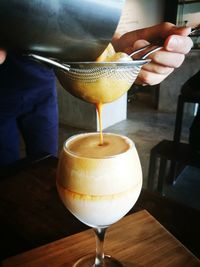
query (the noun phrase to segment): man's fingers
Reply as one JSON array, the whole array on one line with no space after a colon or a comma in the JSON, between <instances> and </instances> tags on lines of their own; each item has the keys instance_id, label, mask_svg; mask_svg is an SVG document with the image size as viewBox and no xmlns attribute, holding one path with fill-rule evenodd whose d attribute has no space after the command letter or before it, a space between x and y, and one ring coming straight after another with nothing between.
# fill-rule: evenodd
<instances>
[{"instance_id":1,"label":"man's fingers","mask_svg":"<svg viewBox=\"0 0 200 267\"><path fill-rule=\"evenodd\" d=\"M173 24L168 22L166 22L150 27L132 31L125 34L120 37L116 35L117 37L113 39L113 44L117 52L118 51L124 51L128 47L132 47L134 42L137 40L139 40L143 39L148 41L152 43L162 40L164 41L168 36L173 35L185 36L185 37L189 35L191 31L191 27L177 27ZM189 40L190 44L191 46L191 40L190 42Z\"/></svg>"},{"instance_id":2,"label":"man's fingers","mask_svg":"<svg viewBox=\"0 0 200 267\"><path fill-rule=\"evenodd\" d=\"M164 23L159 24L151 27L140 30L137 30L136 32L138 31L138 35L141 37L137 39L144 39L149 41L150 42L154 42L159 40L163 40L167 38L168 36L172 35L176 35L185 36L185 37L189 35L191 31L191 28L189 27L177 27L177 26L173 24L168 22L164 22Z\"/></svg>"},{"instance_id":3,"label":"man's fingers","mask_svg":"<svg viewBox=\"0 0 200 267\"><path fill-rule=\"evenodd\" d=\"M145 40L138 40L131 45L133 46L127 47L124 51L124 52L130 55L133 51L143 47L149 44L149 42ZM143 55L138 53L137 56L138 54L137 58L138 57L140 56L138 55Z\"/></svg>"},{"instance_id":4,"label":"man's fingers","mask_svg":"<svg viewBox=\"0 0 200 267\"><path fill-rule=\"evenodd\" d=\"M185 55L183 54L173 52L169 52L164 50L161 50L151 54L149 57L155 63L159 64L163 66L172 68L176 68L180 67L180 66L183 62L185 58Z\"/></svg>"},{"instance_id":5,"label":"man's fingers","mask_svg":"<svg viewBox=\"0 0 200 267\"><path fill-rule=\"evenodd\" d=\"M143 69L140 72L135 82L137 84L144 85L148 84L149 85L153 85L158 84L164 80L168 75L170 75L173 70L173 67L170 72L167 74L159 74L150 72Z\"/></svg>"},{"instance_id":6,"label":"man's fingers","mask_svg":"<svg viewBox=\"0 0 200 267\"><path fill-rule=\"evenodd\" d=\"M143 65L142 69L146 71L152 72L157 74L166 75L170 74L174 69L175 68L169 67L168 67L158 64L151 62L151 63Z\"/></svg>"},{"instance_id":7,"label":"man's fingers","mask_svg":"<svg viewBox=\"0 0 200 267\"><path fill-rule=\"evenodd\" d=\"M175 50L177 50L177 52L173 51L167 51L164 49L157 51L148 56L154 63L161 65L164 67L175 68L179 67L183 62L185 57L184 54L188 51L186 50L190 49L191 44L189 41L187 46L187 43L186 45L178 46L176 49L174 43L173 48ZM143 40L139 40L134 43L133 47L130 47L125 50L125 52L129 54L135 50L149 44L147 41ZM136 58L141 58L148 50L149 49L146 50L136 54L133 58L138 59ZM151 64L147 64L144 68L148 67ZM179 44L183 42L182 41L181 39L180 41L178 37L179 42ZM191 38L185 37L180 37L182 38L186 38L190 39Z\"/></svg>"},{"instance_id":8,"label":"man's fingers","mask_svg":"<svg viewBox=\"0 0 200 267\"><path fill-rule=\"evenodd\" d=\"M193 45L193 43L190 37L177 35L170 35L166 40L164 44L164 48L168 51L176 52L180 53L185 54L189 52Z\"/></svg>"}]
</instances>

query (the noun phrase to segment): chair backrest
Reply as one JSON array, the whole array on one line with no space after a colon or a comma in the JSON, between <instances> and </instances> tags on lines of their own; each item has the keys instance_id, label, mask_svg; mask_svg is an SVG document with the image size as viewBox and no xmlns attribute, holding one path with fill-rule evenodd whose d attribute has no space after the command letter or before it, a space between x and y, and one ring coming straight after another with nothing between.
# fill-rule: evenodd
<instances>
[{"instance_id":1,"label":"chair backrest","mask_svg":"<svg viewBox=\"0 0 200 267\"><path fill-rule=\"evenodd\" d=\"M184 103L188 102L189 103L199 103L200 105L200 70L188 80L186 82L182 87L181 90L181 92L178 98L177 107L175 124L174 135L174 141L175 145L178 145L180 142L181 132L182 128L182 124L184 112Z\"/></svg>"}]
</instances>

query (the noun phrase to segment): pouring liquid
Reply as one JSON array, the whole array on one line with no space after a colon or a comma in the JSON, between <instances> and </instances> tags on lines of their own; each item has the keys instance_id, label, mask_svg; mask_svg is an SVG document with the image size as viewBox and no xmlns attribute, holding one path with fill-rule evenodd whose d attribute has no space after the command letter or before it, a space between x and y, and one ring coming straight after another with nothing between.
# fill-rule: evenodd
<instances>
[{"instance_id":1,"label":"pouring liquid","mask_svg":"<svg viewBox=\"0 0 200 267\"><path fill-rule=\"evenodd\" d=\"M103 146L104 142L103 138L102 123L102 112L103 104L101 103L96 103L96 109L98 114L98 118L99 128L100 141L99 145L102 146Z\"/></svg>"}]
</instances>

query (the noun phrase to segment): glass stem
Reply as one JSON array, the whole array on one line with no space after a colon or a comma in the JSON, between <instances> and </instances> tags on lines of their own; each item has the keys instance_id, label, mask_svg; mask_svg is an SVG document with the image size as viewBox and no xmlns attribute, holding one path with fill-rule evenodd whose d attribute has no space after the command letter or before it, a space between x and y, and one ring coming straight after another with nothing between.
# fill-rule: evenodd
<instances>
[{"instance_id":1,"label":"glass stem","mask_svg":"<svg viewBox=\"0 0 200 267\"><path fill-rule=\"evenodd\" d=\"M96 242L96 253L95 262L93 267L105 267L104 258L104 252L103 248L105 235L106 231L107 228L93 228L94 232L95 232Z\"/></svg>"}]
</instances>

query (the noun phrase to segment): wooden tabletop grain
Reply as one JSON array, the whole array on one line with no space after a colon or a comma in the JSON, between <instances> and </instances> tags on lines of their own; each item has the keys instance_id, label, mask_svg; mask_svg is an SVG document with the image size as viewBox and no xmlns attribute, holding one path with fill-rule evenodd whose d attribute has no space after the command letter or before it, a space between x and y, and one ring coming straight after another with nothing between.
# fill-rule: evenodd
<instances>
[{"instance_id":1,"label":"wooden tabletop grain","mask_svg":"<svg viewBox=\"0 0 200 267\"><path fill-rule=\"evenodd\" d=\"M200 261L190 252L172 235L152 216L145 210L143 210L125 217L121 220L113 225L108 229L105 241L105 253L111 255L121 261L125 267L192 267L200 266ZM80 257L87 254L94 253L95 249L95 242L94 235L92 230L88 230L81 232L56 241L2 261L2 267L44 267L48 266L55 267L70 267Z\"/></svg>"}]
</instances>

